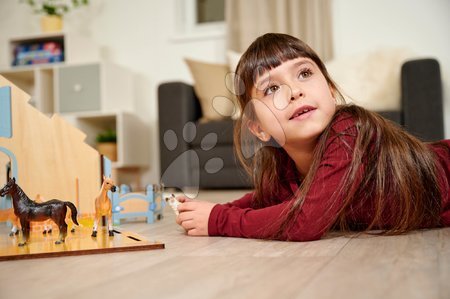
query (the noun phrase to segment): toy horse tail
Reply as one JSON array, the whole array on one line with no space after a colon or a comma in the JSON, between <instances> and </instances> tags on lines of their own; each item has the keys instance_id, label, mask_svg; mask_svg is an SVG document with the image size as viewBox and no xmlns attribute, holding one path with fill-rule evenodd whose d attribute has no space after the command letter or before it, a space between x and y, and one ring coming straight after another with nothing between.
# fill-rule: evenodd
<instances>
[{"instance_id":1,"label":"toy horse tail","mask_svg":"<svg viewBox=\"0 0 450 299\"><path fill-rule=\"evenodd\" d=\"M67 201L63 203L71 209L71 214L72 220L75 224L79 226L79 223L77 221L77 210L75 206L72 202Z\"/></svg>"}]
</instances>

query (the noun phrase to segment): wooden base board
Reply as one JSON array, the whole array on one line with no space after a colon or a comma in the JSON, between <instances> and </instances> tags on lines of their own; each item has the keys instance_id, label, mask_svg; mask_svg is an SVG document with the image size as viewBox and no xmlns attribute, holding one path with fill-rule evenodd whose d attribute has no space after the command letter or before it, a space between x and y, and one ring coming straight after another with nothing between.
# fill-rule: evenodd
<instances>
[{"instance_id":1,"label":"wooden base board","mask_svg":"<svg viewBox=\"0 0 450 299\"><path fill-rule=\"evenodd\" d=\"M42 232L35 231L30 233L30 238L25 246L21 247L18 246L19 240L19 236L0 235L0 261L54 257L109 253L118 252L146 250L161 249L165 248L164 243L158 242L150 242L137 234L130 232L125 232L115 229L114 237L109 237L106 228L99 228L96 239L91 237L92 228L78 227L74 233L68 232L65 243L59 244L54 244L58 237L58 231L48 235L43 235Z\"/></svg>"}]
</instances>

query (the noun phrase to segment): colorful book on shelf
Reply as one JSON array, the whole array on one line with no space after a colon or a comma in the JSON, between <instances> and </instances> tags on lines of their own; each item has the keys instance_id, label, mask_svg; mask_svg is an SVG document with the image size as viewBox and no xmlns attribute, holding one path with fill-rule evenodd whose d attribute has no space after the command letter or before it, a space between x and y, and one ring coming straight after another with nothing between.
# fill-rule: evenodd
<instances>
[{"instance_id":1,"label":"colorful book on shelf","mask_svg":"<svg viewBox=\"0 0 450 299\"><path fill-rule=\"evenodd\" d=\"M30 65L48 63L56 63L64 61L64 50L62 44L55 42L44 42L42 43L23 44L16 46L14 53L15 53L14 58L12 65L17 66Z\"/></svg>"}]
</instances>

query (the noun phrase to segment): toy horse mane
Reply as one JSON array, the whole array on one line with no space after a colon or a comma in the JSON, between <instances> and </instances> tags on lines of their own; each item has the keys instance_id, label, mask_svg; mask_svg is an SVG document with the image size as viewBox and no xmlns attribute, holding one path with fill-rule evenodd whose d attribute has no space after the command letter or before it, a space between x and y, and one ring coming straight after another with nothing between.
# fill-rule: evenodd
<instances>
[{"instance_id":1,"label":"toy horse mane","mask_svg":"<svg viewBox=\"0 0 450 299\"><path fill-rule=\"evenodd\" d=\"M24 200L29 202L33 202L21 188L15 181L14 179L10 180L11 181L13 182L12 185L13 186L15 186L16 190L17 191L13 193L19 196L19 200Z\"/></svg>"}]
</instances>

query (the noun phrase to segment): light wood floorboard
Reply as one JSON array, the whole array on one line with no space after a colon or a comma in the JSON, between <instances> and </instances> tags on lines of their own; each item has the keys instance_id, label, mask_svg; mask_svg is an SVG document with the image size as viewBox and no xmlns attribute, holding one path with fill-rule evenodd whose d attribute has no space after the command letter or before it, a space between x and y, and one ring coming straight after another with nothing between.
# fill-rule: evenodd
<instances>
[{"instance_id":1,"label":"light wood floorboard","mask_svg":"<svg viewBox=\"0 0 450 299\"><path fill-rule=\"evenodd\" d=\"M406 298L427 298L448 299L450 292L450 228L417 231L406 235L391 237L377 237L365 235L354 237L333 233L319 241L299 243L217 237L187 237L176 224L173 212L167 206L164 219L154 224L137 222L122 224L120 229L135 232L148 239L162 241L167 248L159 250L131 252L0 262L0 298L184 298L370 298L397 299ZM198 199L223 202L241 197L246 191L201 191ZM0 224L0 234L7 234L8 230L4 224Z\"/></svg>"}]
</instances>

